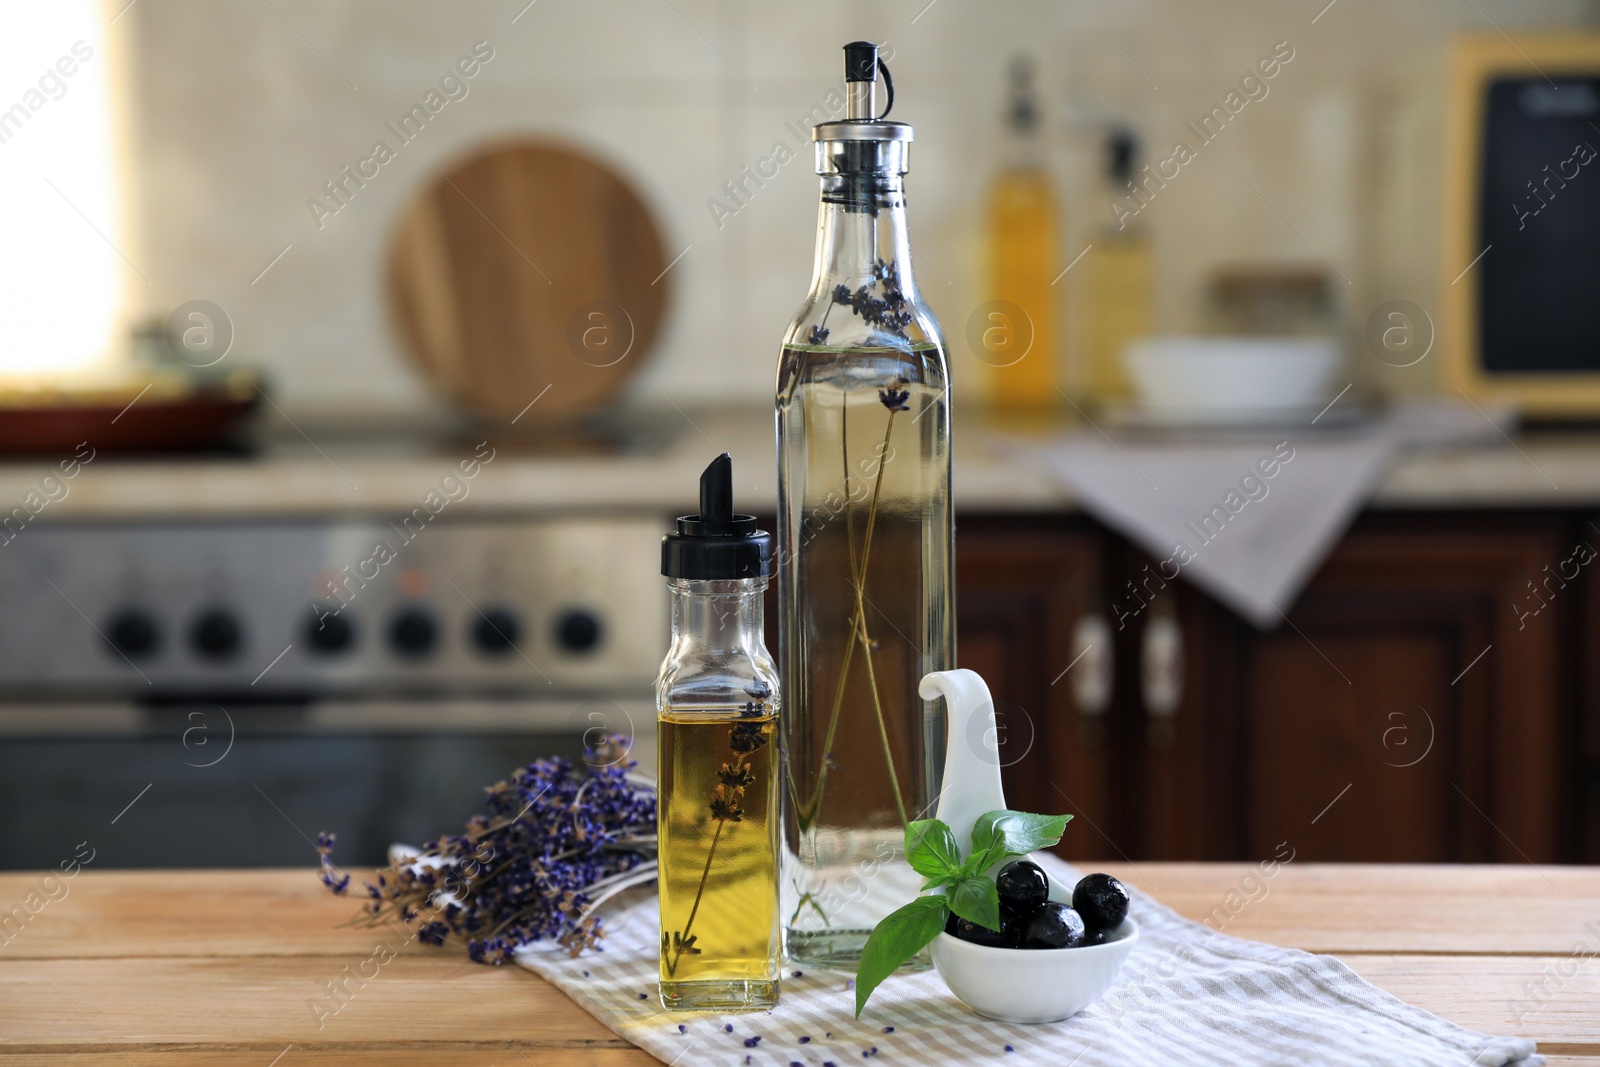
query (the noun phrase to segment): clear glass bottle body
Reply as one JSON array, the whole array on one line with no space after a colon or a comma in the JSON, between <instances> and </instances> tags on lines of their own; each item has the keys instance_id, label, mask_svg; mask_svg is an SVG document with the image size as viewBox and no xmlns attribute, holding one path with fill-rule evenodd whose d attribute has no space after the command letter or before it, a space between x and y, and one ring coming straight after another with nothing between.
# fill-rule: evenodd
<instances>
[{"instance_id":1,"label":"clear glass bottle body","mask_svg":"<svg viewBox=\"0 0 1600 1067\"><path fill-rule=\"evenodd\" d=\"M786 952L796 962L852 969L874 924L918 894L920 880L903 860L904 823L932 815L945 747L942 707L917 696L921 676L954 665L948 370L940 329L917 295L910 262L900 174L891 166L885 173L825 173L813 288L785 338L776 399L779 470L778 566L781 668L786 704L783 728L786 775L782 894ZM865 153L866 158L904 160L902 152Z\"/></svg>"},{"instance_id":2,"label":"clear glass bottle body","mask_svg":"<svg viewBox=\"0 0 1600 1067\"><path fill-rule=\"evenodd\" d=\"M1086 380L1078 383L1083 400L1096 405L1124 403L1135 394L1123 364L1129 342L1151 332L1152 257L1149 237L1142 221L1117 211L1116 205L1132 202L1136 188L1133 180L1137 169L1138 141L1131 130L1115 129L1106 141L1107 163L1104 192L1115 219L1102 227L1093 242L1094 250L1087 265L1088 361Z\"/></svg>"},{"instance_id":3,"label":"clear glass bottle body","mask_svg":"<svg viewBox=\"0 0 1600 1067\"><path fill-rule=\"evenodd\" d=\"M1141 224L1129 223L1124 230L1110 225L1096 239L1087 282L1088 287L1090 380L1088 400L1098 404L1126 402L1134 393L1123 364L1128 343L1151 332L1151 254L1146 234Z\"/></svg>"},{"instance_id":4,"label":"clear glass bottle body","mask_svg":"<svg viewBox=\"0 0 1600 1067\"><path fill-rule=\"evenodd\" d=\"M778 1002L782 942L777 907L780 761L776 733L779 705L777 672L764 642L762 616L766 578L730 580L671 580L674 638L657 680L659 891L662 936L659 984L662 1005L669 1010L724 1011L769 1009Z\"/></svg>"}]
</instances>

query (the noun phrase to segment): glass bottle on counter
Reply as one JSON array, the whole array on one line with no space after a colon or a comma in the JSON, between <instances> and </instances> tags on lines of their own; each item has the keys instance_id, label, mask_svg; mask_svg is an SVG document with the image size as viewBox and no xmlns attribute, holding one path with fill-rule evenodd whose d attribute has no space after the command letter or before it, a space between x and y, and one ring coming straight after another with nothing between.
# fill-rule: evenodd
<instances>
[{"instance_id":1,"label":"glass bottle on counter","mask_svg":"<svg viewBox=\"0 0 1600 1067\"><path fill-rule=\"evenodd\" d=\"M1142 222L1125 216L1107 224L1094 239L1094 247L1087 261L1089 295L1085 306L1089 319L1089 399L1097 405L1127 401L1133 393L1122 359L1128 342L1150 332L1151 255L1147 231ZM1106 180L1109 203L1139 202L1134 197L1134 177L1137 167L1138 142L1130 129L1118 128L1111 131L1105 145Z\"/></svg>"},{"instance_id":2,"label":"glass bottle on counter","mask_svg":"<svg viewBox=\"0 0 1600 1067\"><path fill-rule=\"evenodd\" d=\"M822 194L813 283L783 342L776 397L779 474L778 572L787 800L784 823L782 906L787 954L795 961L852 969L874 924L917 894L921 880L902 860L905 823L930 816L939 786L944 744L943 709L917 696L921 676L954 666L949 375L939 326L918 295L912 271L902 185L912 128L876 113L879 70L892 107L893 86L871 43L846 45L847 117L813 128Z\"/></svg>"},{"instance_id":3,"label":"glass bottle on counter","mask_svg":"<svg viewBox=\"0 0 1600 1067\"><path fill-rule=\"evenodd\" d=\"M779 700L776 671L763 636L763 601L772 563L772 540L753 517L732 512L732 459L724 452L702 474L700 513L678 519L676 532L663 539L663 568L672 593L672 643L657 679L659 902L661 929L659 988L661 1003L669 1010L721 1012L772 1008L780 989L781 939L778 910L779 761L777 731Z\"/></svg>"},{"instance_id":4,"label":"glass bottle on counter","mask_svg":"<svg viewBox=\"0 0 1600 1067\"><path fill-rule=\"evenodd\" d=\"M1060 290L1054 287L1058 224L1057 202L1038 137L1038 113L1031 61L1021 55L1013 61L1004 164L990 188L988 206L990 284L992 297L1002 306L990 314L1005 340L983 359L992 362L992 406L1000 412L1046 412L1060 406L1057 307ZM1004 321L1019 311L1026 319L1026 325ZM1025 351L1011 352L1025 336L1029 340Z\"/></svg>"}]
</instances>

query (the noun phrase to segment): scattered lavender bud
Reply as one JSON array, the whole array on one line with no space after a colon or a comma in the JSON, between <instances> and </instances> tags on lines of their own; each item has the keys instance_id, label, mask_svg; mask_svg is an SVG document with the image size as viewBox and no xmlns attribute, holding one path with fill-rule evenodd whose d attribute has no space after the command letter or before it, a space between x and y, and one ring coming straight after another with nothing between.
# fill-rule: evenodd
<instances>
[{"instance_id":1,"label":"scattered lavender bud","mask_svg":"<svg viewBox=\"0 0 1600 1067\"><path fill-rule=\"evenodd\" d=\"M895 1027L891 1025L892 1026L885 1026L882 1031L887 1034L895 1032Z\"/></svg>"},{"instance_id":2,"label":"scattered lavender bud","mask_svg":"<svg viewBox=\"0 0 1600 1067\"><path fill-rule=\"evenodd\" d=\"M792 977L799 978L803 977L803 972L799 970L792 971Z\"/></svg>"},{"instance_id":3,"label":"scattered lavender bud","mask_svg":"<svg viewBox=\"0 0 1600 1067\"><path fill-rule=\"evenodd\" d=\"M590 977L590 973L588 970L584 970L582 973L585 978Z\"/></svg>"},{"instance_id":4,"label":"scattered lavender bud","mask_svg":"<svg viewBox=\"0 0 1600 1067\"><path fill-rule=\"evenodd\" d=\"M802 1036L798 1039L800 1044L808 1044L812 1039L808 1036Z\"/></svg>"},{"instance_id":5,"label":"scattered lavender bud","mask_svg":"<svg viewBox=\"0 0 1600 1067\"><path fill-rule=\"evenodd\" d=\"M1010 1053L1014 1052L1015 1050L1012 1045L1006 1044L1004 1047L1005 1052Z\"/></svg>"},{"instance_id":6,"label":"scattered lavender bud","mask_svg":"<svg viewBox=\"0 0 1600 1067\"><path fill-rule=\"evenodd\" d=\"M638 993L637 996L639 1000L648 1000L648 995L644 993Z\"/></svg>"},{"instance_id":7,"label":"scattered lavender bud","mask_svg":"<svg viewBox=\"0 0 1600 1067\"><path fill-rule=\"evenodd\" d=\"M743 1043L745 1048L753 1048L757 1046L761 1040L761 1036L752 1036L752 1037L745 1039Z\"/></svg>"},{"instance_id":8,"label":"scattered lavender bud","mask_svg":"<svg viewBox=\"0 0 1600 1067\"><path fill-rule=\"evenodd\" d=\"M733 1028L732 1024L725 1024L724 1029L725 1033L732 1033L734 1028Z\"/></svg>"},{"instance_id":9,"label":"scattered lavender bud","mask_svg":"<svg viewBox=\"0 0 1600 1067\"><path fill-rule=\"evenodd\" d=\"M687 1025L679 1023L677 1029L680 1034L687 1034Z\"/></svg>"}]
</instances>

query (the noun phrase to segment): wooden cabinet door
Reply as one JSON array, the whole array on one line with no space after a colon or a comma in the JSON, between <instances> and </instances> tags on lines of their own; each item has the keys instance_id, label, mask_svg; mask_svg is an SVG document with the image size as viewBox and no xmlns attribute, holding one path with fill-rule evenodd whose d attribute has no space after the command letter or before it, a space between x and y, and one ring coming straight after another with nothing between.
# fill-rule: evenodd
<instances>
[{"instance_id":1,"label":"wooden cabinet door","mask_svg":"<svg viewBox=\"0 0 1600 1067\"><path fill-rule=\"evenodd\" d=\"M1582 622L1576 642L1581 692L1579 700L1576 746L1575 805L1578 820L1575 861L1587 864L1600 864L1600 558L1587 565L1580 585L1584 594L1580 610ZM1600 513L1581 516L1576 528L1576 539L1585 543L1593 551L1600 552Z\"/></svg>"},{"instance_id":2,"label":"wooden cabinet door","mask_svg":"<svg viewBox=\"0 0 1600 1067\"><path fill-rule=\"evenodd\" d=\"M1104 595L1111 558L1109 537L1085 521L1060 518L988 518L961 521L957 535L957 661L985 677L995 701L1000 732L999 754L1009 807L1021 810L1075 815L1058 852L1073 860L1116 858L1124 854L1117 693L1113 687L1110 706L1087 711L1076 704L1071 670L1085 670L1094 653L1075 664L1075 631L1084 616L1104 616Z\"/></svg>"},{"instance_id":3,"label":"wooden cabinet door","mask_svg":"<svg viewBox=\"0 0 1600 1067\"><path fill-rule=\"evenodd\" d=\"M1571 858L1572 666L1563 644L1573 634L1581 590L1557 575L1568 570L1577 538L1567 520L1555 516L1373 515L1358 521L1275 631L1262 634L1187 587L1176 591L1186 667L1182 702L1168 723L1155 722L1136 705L1130 716L1130 760L1138 853L1160 859L1258 859L1272 855L1285 841L1299 859L1323 861L1544 862Z\"/></svg>"}]
</instances>

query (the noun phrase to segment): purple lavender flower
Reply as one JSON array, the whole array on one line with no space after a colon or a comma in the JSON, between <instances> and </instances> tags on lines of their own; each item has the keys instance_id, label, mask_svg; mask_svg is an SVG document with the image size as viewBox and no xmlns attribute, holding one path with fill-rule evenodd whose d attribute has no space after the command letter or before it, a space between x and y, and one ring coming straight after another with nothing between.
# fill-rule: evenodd
<instances>
[{"instance_id":1,"label":"purple lavender flower","mask_svg":"<svg viewBox=\"0 0 1600 1067\"><path fill-rule=\"evenodd\" d=\"M317 835L316 847L319 857L319 878L335 895L343 895L348 888L351 879L349 874L340 871L332 862L330 857L336 840L336 834L322 832Z\"/></svg>"},{"instance_id":2,"label":"purple lavender flower","mask_svg":"<svg viewBox=\"0 0 1600 1067\"><path fill-rule=\"evenodd\" d=\"M820 346L826 343L829 332L827 328L818 324L814 324L810 329L807 335L807 343L814 345Z\"/></svg>"},{"instance_id":3,"label":"purple lavender flower","mask_svg":"<svg viewBox=\"0 0 1600 1067\"><path fill-rule=\"evenodd\" d=\"M904 379L897 377L879 391L880 402L891 412L904 411L909 410L909 402L910 392Z\"/></svg>"},{"instance_id":4,"label":"purple lavender flower","mask_svg":"<svg viewBox=\"0 0 1600 1067\"><path fill-rule=\"evenodd\" d=\"M423 847L422 856L441 862L437 868L408 865L383 871L367 889L369 899L361 918L371 926L393 919L417 926L419 940L440 946L453 936L466 939L469 959L486 965L507 963L519 947L539 940L555 940L575 955L586 949L598 949L603 924L591 908L629 874L647 878L654 866L653 846L643 839L655 833L656 797L653 787L636 783L628 775L636 764L617 758L626 739L610 738L597 745L580 768L564 757L535 761L486 791L487 813L472 817L464 834L445 835ZM322 881L338 894L349 881L331 864L332 834L319 838Z\"/></svg>"}]
</instances>

